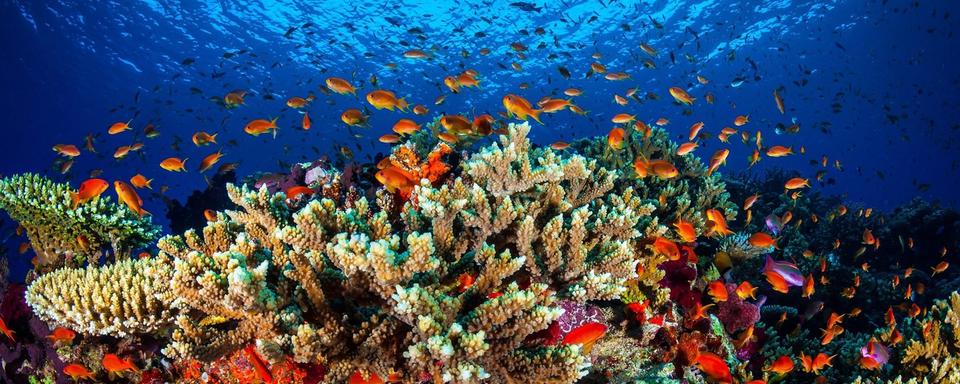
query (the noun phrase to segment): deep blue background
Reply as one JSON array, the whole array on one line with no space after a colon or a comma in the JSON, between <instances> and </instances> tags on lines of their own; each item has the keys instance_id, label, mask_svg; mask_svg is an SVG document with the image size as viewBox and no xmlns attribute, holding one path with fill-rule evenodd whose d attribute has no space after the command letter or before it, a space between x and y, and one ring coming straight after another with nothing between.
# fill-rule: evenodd
<instances>
[{"instance_id":1,"label":"deep blue background","mask_svg":"<svg viewBox=\"0 0 960 384\"><path fill-rule=\"evenodd\" d=\"M764 158L753 173L772 166L799 170L811 179L819 168L809 163L824 154L843 163L844 171L829 170L834 186L814 186L821 191L846 195L850 204L888 209L919 195L957 208L958 145L960 100L955 27L960 1L672 1L551 3L535 13L509 6L510 1L397 3L311 2L182 1L4 1L0 2L0 115L3 119L0 174L36 171L79 184L94 169L104 169L103 178L125 180L138 171L169 187L168 197L181 199L191 190L204 188L203 176L196 172L200 159L217 147L196 148L189 139L196 130L219 132L226 162L240 162L239 174L279 170L278 160L294 161L335 154L346 144L361 158L390 149L376 141L399 118L414 115L374 111L371 128L350 130L338 119L344 109L363 106L370 75L376 75L381 85L437 113L497 113L502 95L515 92L533 101L574 86L585 90L574 102L590 112L588 118L565 112L545 117L545 126L535 126L534 139L541 143L607 133L612 115L625 111L649 122L666 116L676 137L685 136L692 122L705 121L705 131L715 134L740 114L749 114L752 122L743 128L763 131L766 144L805 146L808 154L778 159ZM53 143L81 144L89 132L99 133L96 156L84 151L66 178L53 169ZM466 68L479 70L482 88L451 95L440 81ZM317 92L327 76L340 76L362 85L360 99ZM319 97L308 109L315 127L306 132L299 129L301 114L283 107L287 96L305 96L312 91ZM277 138L248 136L241 129L250 119L278 117L281 129ZM630 72L632 79L613 83L598 76L583 78L596 51L609 70ZM246 106L228 111L208 100L234 89L250 90ZM632 87L658 94L661 100L618 106L612 99ZM669 86L686 87L698 100L689 116L667 95ZM751 147L732 138L729 173L745 168ZM188 174L173 174L159 169L159 161L169 156L187 157ZM115 148L137 140L147 143L142 153L117 162L111 156ZM803 126L798 135L775 135L773 126L795 119ZM162 223L163 204L157 195L144 194L147 209ZM133 118L132 132L106 137L108 125ZM401 54L410 47L431 51L431 60L405 60ZM782 85L787 114L777 112L770 92ZM141 129L149 122L158 125L161 137L144 140ZM706 158L721 146L714 137L695 153ZM518 59L509 46L513 41L527 45L526 59ZM638 48L643 41L661 51L652 59ZM558 65L574 73L569 81L558 74ZM714 105L702 101L707 90L717 97ZM711 81L706 86L696 83L698 73ZM657 68L644 68L641 61L650 58ZM737 88L730 85L738 76L747 80ZM446 93L446 102L438 107L433 100ZM483 46L493 51L488 57L477 54ZM513 61L524 66L521 72L509 68ZM930 184L925 193L917 185Z\"/></svg>"}]
</instances>

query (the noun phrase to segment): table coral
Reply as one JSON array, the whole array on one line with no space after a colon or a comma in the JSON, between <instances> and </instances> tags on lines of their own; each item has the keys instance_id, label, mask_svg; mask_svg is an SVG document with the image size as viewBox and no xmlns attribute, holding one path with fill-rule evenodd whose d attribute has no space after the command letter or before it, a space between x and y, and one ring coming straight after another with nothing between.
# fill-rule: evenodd
<instances>
[{"instance_id":1,"label":"table coral","mask_svg":"<svg viewBox=\"0 0 960 384\"><path fill-rule=\"evenodd\" d=\"M141 218L128 209L112 202L110 198L105 196L81 205L74 209L71 205L72 188L67 183L56 183L37 174L13 175L0 181L0 207L23 226L40 263L57 265L66 262L65 256L73 267L88 259L96 260L104 248L111 249L114 256L127 256L132 250L149 245L159 234L159 227L152 224L148 218Z\"/></svg>"}]
</instances>

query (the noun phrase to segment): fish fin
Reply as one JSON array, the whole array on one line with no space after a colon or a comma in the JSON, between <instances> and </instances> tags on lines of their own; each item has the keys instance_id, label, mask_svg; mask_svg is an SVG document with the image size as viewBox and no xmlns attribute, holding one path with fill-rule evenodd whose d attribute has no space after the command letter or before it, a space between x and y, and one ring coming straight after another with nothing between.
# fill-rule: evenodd
<instances>
[{"instance_id":1,"label":"fish fin","mask_svg":"<svg viewBox=\"0 0 960 384\"><path fill-rule=\"evenodd\" d=\"M539 115L541 114L542 110L538 110L534 109L530 112L529 116L542 125L545 124L540 120Z\"/></svg>"}]
</instances>

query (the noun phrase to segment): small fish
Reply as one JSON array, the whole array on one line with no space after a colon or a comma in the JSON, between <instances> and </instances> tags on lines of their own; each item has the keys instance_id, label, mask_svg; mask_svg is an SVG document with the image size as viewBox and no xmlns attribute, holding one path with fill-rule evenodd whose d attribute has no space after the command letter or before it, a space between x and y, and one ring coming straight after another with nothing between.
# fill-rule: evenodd
<instances>
[{"instance_id":1,"label":"small fish","mask_svg":"<svg viewBox=\"0 0 960 384\"><path fill-rule=\"evenodd\" d=\"M670 95L679 103L687 105L692 105L696 99L689 95L686 91L681 88L677 87L670 87L669 90Z\"/></svg>"},{"instance_id":2,"label":"small fish","mask_svg":"<svg viewBox=\"0 0 960 384\"><path fill-rule=\"evenodd\" d=\"M132 120L125 122L117 122L111 125L108 129L108 134L114 135L133 129L128 125Z\"/></svg>"},{"instance_id":3,"label":"small fish","mask_svg":"<svg viewBox=\"0 0 960 384\"><path fill-rule=\"evenodd\" d=\"M783 355L773 361L765 370L775 373L779 375L784 375L790 372L794 369L794 362L789 356Z\"/></svg>"},{"instance_id":4,"label":"small fish","mask_svg":"<svg viewBox=\"0 0 960 384\"><path fill-rule=\"evenodd\" d=\"M81 184L77 192L71 194L72 209L76 209L80 204L84 204L89 201L98 199L101 194L109 188L109 184L106 180L94 178L85 181Z\"/></svg>"},{"instance_id":5,"label":"small fish","mask_svg":"<svg viewBox=\"0 0 960 384\"><path fill-rule=\"evenodd\" d=\"M69 376L76 382L82 379L93 380L95 375L84 366L79 364L74 363L66 365L63 369L63 373Z\"/></svg>"},{"instance_id":6,"label":"small fish","mask_svg":"<svg viewBox=\"0 0 960 384\"><path fill-rule=\"evenodd\" d=\"M160 166L162 169L173 172L186 172L185 163L188 159L182 159L175 157L169 157L160 162Z\"/></svg>"},{"instance_id":7,"label":"small fish","mask_svg":"<svg viewBox=\"0 0 960 384\"><path fill-rule=\"evenodd\" d=\"M109 353L104 355L102 362L102 366L108 373L112 377L127 371L132 372L138 371L137 367L133 364L132 358L122 359L115 354Z\"/></svg>"},{"instance_id":8,"label":"small fish","mask_svg":"<svg viewBox=\"0 0 960 384\"><path fill-rule=\"evenodd\" d=\"M729 384L734 382L729 366L724 359L713 353L704 351L699 353L696 363L700 370L709 378L719 383Z\"/></svg>"},{"instance_id":9,"label":"small fish","mask_svg":"<svg viewBox=\"0 0 960 384\"><path fill-rule=\"evenodd\" d=\"M718 280L709 283L707 287L707 293L717 302L722 302L728 300L728 293L725 285L723 281Z\"/></svg>"},{"instance_id":10,"label":"small fish","mask_svg":"<svg viewBox=\"0 0 960 384\"><path fill-rule=\"evenodd\" d=\"M57 343L62 342L68 344L72 343L72 342L76 336L76 332L66 328L62 327L57 327L46 337L53 343Z\"/></svg>"},{"instance_id":11,"label":"small fish","mask_svg":"<svg viewBox=\"0 0 960 384\"><path fill-rule=\"evenodd\" d=\"M118 196L118 199L124 203L128 208L139 216L150 215L150 213L142 208L143 202L132 186L122 181L118 180L114 182L114 188Z\"/></svg>"},{"instance_id":12,"label":"small fish","mask_svg":"<svg viewBox=\"0 0 960 384\"><path fill-rule=\"evenodd\" d=\"M596 341L603 337L607 330L607 326L601 323L595 322L589 322L578 327L567 333L561 341L561 344L568 345L578 344L582 346L584 354L588 354Z\"/></svg>"}]
</instances>

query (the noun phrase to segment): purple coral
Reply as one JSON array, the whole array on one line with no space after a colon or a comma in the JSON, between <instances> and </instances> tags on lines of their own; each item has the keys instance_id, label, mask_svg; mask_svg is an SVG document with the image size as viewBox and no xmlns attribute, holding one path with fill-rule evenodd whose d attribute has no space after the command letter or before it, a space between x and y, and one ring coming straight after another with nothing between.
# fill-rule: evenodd
<instances>
[{"instance_id":1,"label":"purple coral","mask_svg":"<svg viewBox=\"0 0 960 384\"><path fill-rule=\"evenodd\" d=\"M693 308L696 304L700 302L700 292L692 290L691 283L697 276L697 269L685 261L680 260L663 262L662 264L658 267L666 273L659 283L662 286L669 289L671 301L679 304L682 308L687 309Z\"/></svg>"},{"instance_id":2,"label":"purple coral","mask_svg":"<svg viewBox=\"0 0 960 384\"><path fill-rule=\"evenodd\" d=\"M716 315L723 325L728 333L732 333L747 328L760 320L760 311L758 306L740 299L736 292L736 285L729 283L725 284L728 294L728 300L717 303L717 311Z\"/></svg>"},{"instance_id":3,"label":"purple coral","mask_svg":"<svg viewBox=\"0 0 960 384\"><path fill-rule=\"evenodd\" d=\"M599 323L604 324L605 322L603 315L599 307L593 305L580 303L568 300L559 301L559 307L565 311L557 320L561 333L561 337L580 326L589 323Z\"/></svg>"}]
</instances>

